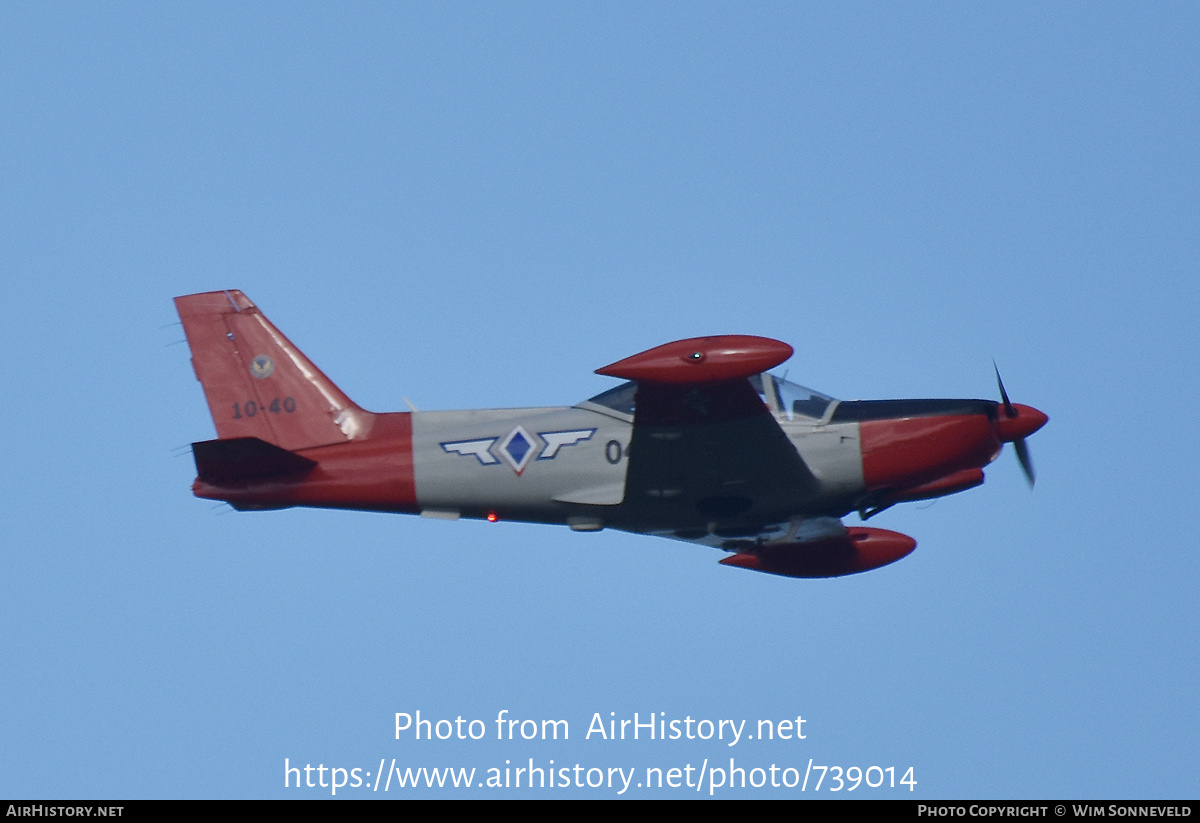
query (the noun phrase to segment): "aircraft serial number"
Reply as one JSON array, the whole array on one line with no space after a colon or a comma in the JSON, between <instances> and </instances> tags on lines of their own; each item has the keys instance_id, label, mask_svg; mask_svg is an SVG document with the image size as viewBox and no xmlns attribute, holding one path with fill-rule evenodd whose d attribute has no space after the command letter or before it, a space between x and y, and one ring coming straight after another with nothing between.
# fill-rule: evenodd
<instances>
[{"instance_id":1,"label":"aircraft serial number","mask_svg":"<svg viewBox=\"0 0 1200 823\"><path fill-rule=\"evenodd\" d=\"M293 414L296 409L296 402L292 396L281 399L277 397L272 399L268 405L261 406L254 400L233 404L233 419L251 418L256 416L260 411L277 414L284 413Z\"/></svg>"}]
</instances>

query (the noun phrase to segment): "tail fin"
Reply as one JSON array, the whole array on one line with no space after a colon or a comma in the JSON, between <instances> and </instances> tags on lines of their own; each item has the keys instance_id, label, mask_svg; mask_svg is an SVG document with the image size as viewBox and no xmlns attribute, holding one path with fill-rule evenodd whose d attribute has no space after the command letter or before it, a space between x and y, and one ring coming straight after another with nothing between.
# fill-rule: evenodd
<instances>
[{"instance_id":1,"label":"tail fin","mask_svg":"<svg viewBox=\"0 0 1200 823\"><path fill-rule=\"evenodd\" d=\"M228 290L177 297L175 303L190 346L194 371L204 391L220 440L254 437L290 451L358 439L368 434L373 416L356 405L287 339L241 291Z\"/></svg>"}]
</instances>

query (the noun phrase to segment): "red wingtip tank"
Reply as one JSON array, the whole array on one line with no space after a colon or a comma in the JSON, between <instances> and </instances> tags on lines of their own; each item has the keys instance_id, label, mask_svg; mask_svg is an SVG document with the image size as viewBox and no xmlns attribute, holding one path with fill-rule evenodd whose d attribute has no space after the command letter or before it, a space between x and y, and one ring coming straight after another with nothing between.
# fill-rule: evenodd
<instances>
[{"instance_id":1,"label":"red wingtip tank","mask_svg":"<svg viewBox=\"0 0 1200 823\"><path fill-rule=\"evenodd\" d=\"M746 377L769 370L793 356L793 348L788 344L769 338L746 335L721 335L680 340L650 349L596 370L596 374L642 382L676 384L714 382Z\"/></svg>"},{"instance_id":2,"label":"red wingtip tank","mask_svg":"<svg viewBox=\"0 0 1200 823\"><path fill-rule=\"evenodd\" d=\"M894 562L908 555L915 549L916 541L907 535L888 530L865 527L849 527L844 535L799 544L765 545L752 552L737 553L720 560L721 564L784 576L806 578L823 578L841 576L872 570Z\"/></svg>"}]
</instances>

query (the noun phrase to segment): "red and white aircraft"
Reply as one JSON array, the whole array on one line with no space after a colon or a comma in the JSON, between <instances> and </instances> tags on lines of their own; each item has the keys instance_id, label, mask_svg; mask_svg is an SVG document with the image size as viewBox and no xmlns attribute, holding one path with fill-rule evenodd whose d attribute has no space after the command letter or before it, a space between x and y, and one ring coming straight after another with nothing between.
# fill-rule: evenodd
<instances>
[{"instance_id":1,"label":"red and white aircraft","mask_svg":"<svg viewBox=\"0 0 1200 823\"><path fill-rule=\"evenodd\" d=\"M219 439L192 444L198 475L192 489L198 497L225 501L240 511L308 506L567 525L578 532L611 528L702 543L726 551L722 564L795 577L829 577L865 571L899 560L916 548L913 538L883 529L843 525L840 518L857 511L863 520L899 502L929 499L976 487L1005 442L1012 442L1031 485L1034 475L1024 439L1048 422L1045 413L1010 401L1000 383L1001 402L974 399L839 401L767 373L794 353L788 344L762 337L726 335L669 342L596 371L626 382L575 406L435 412L369 413L350 400L239 291L230 289L175 298Z\"/></svg>"}]
</instances>

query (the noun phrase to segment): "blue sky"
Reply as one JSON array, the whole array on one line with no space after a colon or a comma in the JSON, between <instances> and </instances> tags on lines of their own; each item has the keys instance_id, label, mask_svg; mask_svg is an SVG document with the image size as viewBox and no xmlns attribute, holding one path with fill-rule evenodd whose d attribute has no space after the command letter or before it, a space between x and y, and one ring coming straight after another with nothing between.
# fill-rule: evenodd
<instances>
[{"instance_id":1,"label":"blue sky","mask_svg":"<svg viewBox=\"0 0 1200 823\"><path fill-rule=\"evenodd\" d=\"M42 797L325 797L331 789L284 789L285 762L376 772L379 764L467 768L632 768L840 766L914 768L915 790L859 787L851 797L1195 797L1200 789L1195 515L1198 214L1200 13L1188 4L258 4L200 4L7 4L0 12L0 324L9 425L0 470L5 525L0 570L0 795ZM839 397L994 397L993 357L1014 400L1044 409L1052 422L1029 441L1040 480L1030 494L1010 450L989 469L982 489L889 511L871 522L918 539L913 555L878 572L830 581L789 580L722 567L712 550L618 533L303 510L242 515L191 496L190 442L214 436L170 298L218 288L241 288L358 403L372 410L568 405L614 385L592 370L668 340L714 333L761 334L795 345L787 377ZM805 721L804 741L585 740L593 715L631 717ZM395 713L486 721L485 740L395 740ZM567 719L569 741L496 741L494 719ZM613 797L601 788L430 790L433 796ZM713 792L718 797L799 796L771 786ZM695 796L695 790L634 788L626 796ZM406 797L357 787L338 797Z\"/></svg>"}]
</instances>

